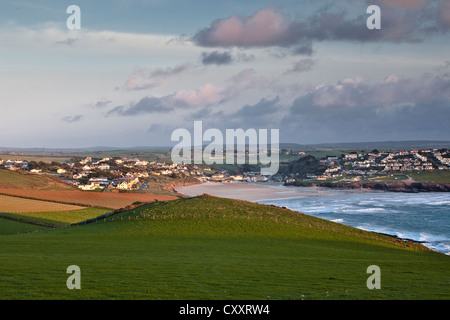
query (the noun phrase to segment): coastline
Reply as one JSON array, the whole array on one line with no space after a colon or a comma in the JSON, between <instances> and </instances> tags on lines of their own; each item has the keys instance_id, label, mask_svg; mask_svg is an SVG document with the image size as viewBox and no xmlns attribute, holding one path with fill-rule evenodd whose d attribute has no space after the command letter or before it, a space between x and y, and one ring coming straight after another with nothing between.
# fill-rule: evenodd
<instances>
[{"instance_id":1,"label":"coastline","mask_svg":"<svg viewBox=\"0 0 450 320\"><path fill-rule=\"evenodd\" d=\"M175 191L183 195L190 197L201 195L206 193L217 197L237 199L237 200L256 201L295 198L309 196L321 196L320 191L325 190L330 191L330 189L321 187L302 187L286 186L280 183L269 183L265 182L260 184L243 182L231 182L227 183L215 182L207 182L199 184L187 186L174 187Z\"/></svg>"},{"instance_id":2,"label":"coastline","mask_svg":"<svg viewBox=\"0 0 450 320\"><path fill-rule=\"evenodd\" d=\"M299 187L291 186L287 186L280 183L258 183L236 182L225 183L217 182L206 182L201 184L175 188L177 192L188 197L192 197L204 194L208 194L213 196L255 202L270 203L273 201L284 208L283 200L287 200L287 204L293 198L305 198L306 209L310 201L319 202L313 206L321 206L323 201L327 202L327 197L335 198L335 196L347 198L347 195L353 194L368 195L370 196L378 194L382 196L390 194L397 200L397 197L394 192L382 190L355 188L345 189L330 188L318 186ZM427 230L418 232L413 229L407 229L395 227L389 224L385 225L375 223L374 228L367 229L367 223L373 224L372 217L368 216L369 220L349 223L346 217L338 216L339 220L346 220L338 222L364 230L396 238L403 241L410 241L424 245L433 250L445 254L450 255L448 240L447 235L443 239L440 232L430 234ZM309 215L322 217L328 220L337 222L335 217L326 218L315 213L319 211L310 211L285 205L292 210L301 212ZM359 217L359 209L364 213L367 208L359 208L359 199L354 209L355 214L347 217ZM354 206L352 203L344 203L338 202L339 206ZM378 210L385 210L383 205L375 207ZM416 194L422 193L424 197L431 192L417 192ZM439 239L433 239L439 234ZM330 203L332 207L335 207L334 203ZM444 196L444 192L439 193ZM349 211L347 207L344 211ZM403 192L407 196L407 192Z\"/></svg>"},{"instance_id":3,"label":"coastline","mask_svg":"<svg viewBox=\"0 0 450 320\"><path fill-rule=\"evenodd\" d=\"M385 183L375 183L355 182L346 184L328 183L312 184L310 185L299 183L286 184L286 186L299 187L319 187L332 189L347 190L370 190L375 191L398 192L412 193L427 192L450 192L450 184L438 183L407 182Z\"/></svg>"}]
</instances>

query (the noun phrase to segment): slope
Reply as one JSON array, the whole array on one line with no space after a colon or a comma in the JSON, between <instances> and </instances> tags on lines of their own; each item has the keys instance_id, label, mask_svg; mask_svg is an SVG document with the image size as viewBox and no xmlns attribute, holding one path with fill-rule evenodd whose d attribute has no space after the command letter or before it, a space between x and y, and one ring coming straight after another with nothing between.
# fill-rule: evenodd
<instances>
[{"instance_id":1,"label":"slope","mask_svg":"<svg viewBox=\"0 0 450 320\"><path fill-rule=\"evenodd\" d=\"M160 202L141 206L129 211L118 212L114 215L91 224L30 234L0 236L2 243L0 251L1 299L247 299L450 299L448 285L450 281L450 257L432 251L420 245L381 235L364 231L305 215L282 208L204 195L199 197ZM382 275L382 290L368 290L366 268L371 265L379 265ZM81 270L81 290L68 290L66 268L71 265L78 265Z\"/></svg>"}]
</instances>

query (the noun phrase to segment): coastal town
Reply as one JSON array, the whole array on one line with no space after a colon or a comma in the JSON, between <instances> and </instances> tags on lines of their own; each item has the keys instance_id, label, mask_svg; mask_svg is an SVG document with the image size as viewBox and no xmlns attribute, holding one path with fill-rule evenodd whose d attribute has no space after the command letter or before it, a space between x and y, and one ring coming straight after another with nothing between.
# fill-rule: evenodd
<instances>
[{"instance_id":1,"label":"coastal town","mask_svg":"<svg viewBox=\"0 0 450 320\"><path fill-rule=\"evenodd\" d=\"M368 177L374 177L386 175L402 174L406 175L415 172L441 172L450 169L450 151L446 149L412 149L408 150L381 152L377 150L373 150L369 152L352 152L338 156L327 156L319 161L320 167L319 174L311 173L306 173L306 180L316 180L321 181L335 179L354 181L358 181ZM286 182L291 182L296 177L286 177Z\"/></svg>"},{"instance_id":2,"label":"coastal town","mask_svg":"<svg viewBox=\"0 0 450 320\"><path fill-rule=\"evenodd\" d=\"M21 171L33 174L45 174L54 176L59 178L63 181L85 191L104 190L144 190L148 188L149 181L154 180L187 180L191 182L218 181L222 182L227 181L267 181L267 177L263 177L257 174L239 175L231 175L225 170L214 169L208 166L191 164L177 164L160 161L147 161L136 158L116 157L108 157L97 159L91 157L87 157L80 160L66 163L61 163L53 161L49 163L23 160L18 160L11 157L11 159L0 159L0 169L7 169L13 171Z\"/></svg>"},{"instance_id":3,"label":"coastal town","mask_svg":"<svg viewBox=\"0 0 450 320\"><path fill-rule=\"evenodd\" d=\"M291 183L299 179L306 181L328 181L332 180L345 181L360 181L372 177L376 177L417 172L442 172L450 169L450 151L446 149L411 149L413 150L390 151L350 152L336 156L328 156L318 159L308 155L304 152L294 152L300 160L309 157L314 159L317 164L311 172L300 173L282 169L277 175L270 177L261 175L255 171L242 171L238 174L233 174L226 170L213 165L177 164L166 161L148 161L137 158L113 157L94 158L90 156L67 162L51 162L19 160L12 155L7 159L0 159L0 168L15 171L21 171L33 174L43 174L55 176L65 182L85 191L118 190L147 190L150 181L164 180L168 181L177 179L194 183L210 181L223 182L239 181L244 182L262 182L273 181ZM294 151L281 150L280 155L292 154Z\"/></svg>"}]
</instances>

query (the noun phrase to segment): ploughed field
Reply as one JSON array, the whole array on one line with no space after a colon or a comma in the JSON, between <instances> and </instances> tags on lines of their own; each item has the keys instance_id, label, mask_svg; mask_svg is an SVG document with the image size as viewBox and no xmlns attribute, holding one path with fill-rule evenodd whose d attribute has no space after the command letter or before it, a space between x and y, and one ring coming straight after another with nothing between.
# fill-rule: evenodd
<instances>
[{"instance_id":1,"label":"ploughed field","mask_svg":"<svg viewBox=\"0 0 450 320\"><path fill-rule=\"evenodd\" d=\"M166 195L160 195L148 193L130 193L96 192L72 190L67 191L61 190L38 190L16 189L0 189L0 194L18 196L32 199L36 199L59 202L70 204L74 204L82 206L91 206L115 209L123 208L135 202L148 202L169 200L178 198L176 196Z\"/></svg>"},{"instance_id":2,"label":"ploughed field","mask_svg":"<svg viewBox=\"0 0 450 320\"><path fill-rule=\"evenodd\" d=\"M58 203L45 201L26 199L18 197L15 197L0 195L0 212L20 213L21 212L35 212L58 211L66 211L82 209L84 207Z\"/></svg>"},{"instance_id":3,"label":"ploughed field","mask_svg":"<svg viewBox=\"0 0 450 320\"><path fill-rule=\"evenodd\" d=\"M278 207L204 195L198 197L151 203L127 210L89 224L41 230L29 233L1 234L2 223L20 222L0 219L0 299L264 299L450 299L450 257L430 250L422 245L342 225ZM69 290L66 285L67 266L78 265L81 271L81 289ZM370 265L378 265L381 271L381 290L368 290L366 283L369 276L366 271Z\"/></svg>"}]
</instances>

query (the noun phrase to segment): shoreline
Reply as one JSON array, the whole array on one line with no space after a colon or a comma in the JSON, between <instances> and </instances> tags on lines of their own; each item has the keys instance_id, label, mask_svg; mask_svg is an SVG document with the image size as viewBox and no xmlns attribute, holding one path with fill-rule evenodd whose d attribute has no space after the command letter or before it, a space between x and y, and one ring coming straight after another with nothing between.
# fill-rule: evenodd
<instances>
[{"instance_id":1,"label":"shoreline","mask_svg":"<svg viewBox=\"0 0 450 320\"><path fill-rule=\"evenodd\" d=\"M299 187L319 187L331 189L342 190L360 190L381 191L392 192L415 193L440 192L450 192L450 184L444 183L434 183L412 182L379 183L371 182L373 183L361 182L357 182L345 184L327 183L312 184L310 185L301 183L297 183L285 184L286 186Z\"/></svg>"},{"instance_id":2,"label":"shoreline","mask_svg":"<svg viewBox=\"0 0 450 320\"><path fill-rule=\"evenodd\" d=\"M271 200L295 198L309 196L325 196L320 193L325 192L329 195L330 192L334 191L337 193L348 191L365 191L363 190L332 190L328 188L318 186L304 187L287 186L280 183L269 183L265 182L260 184L256 183L238 182L220 183L222 182L207 182L188 186L180 186L174 188L176 192L188 197L192 197L204 194L225 198L230 198L239 200L254 201L254 202Z\"/></svg>"}]
</instances>

